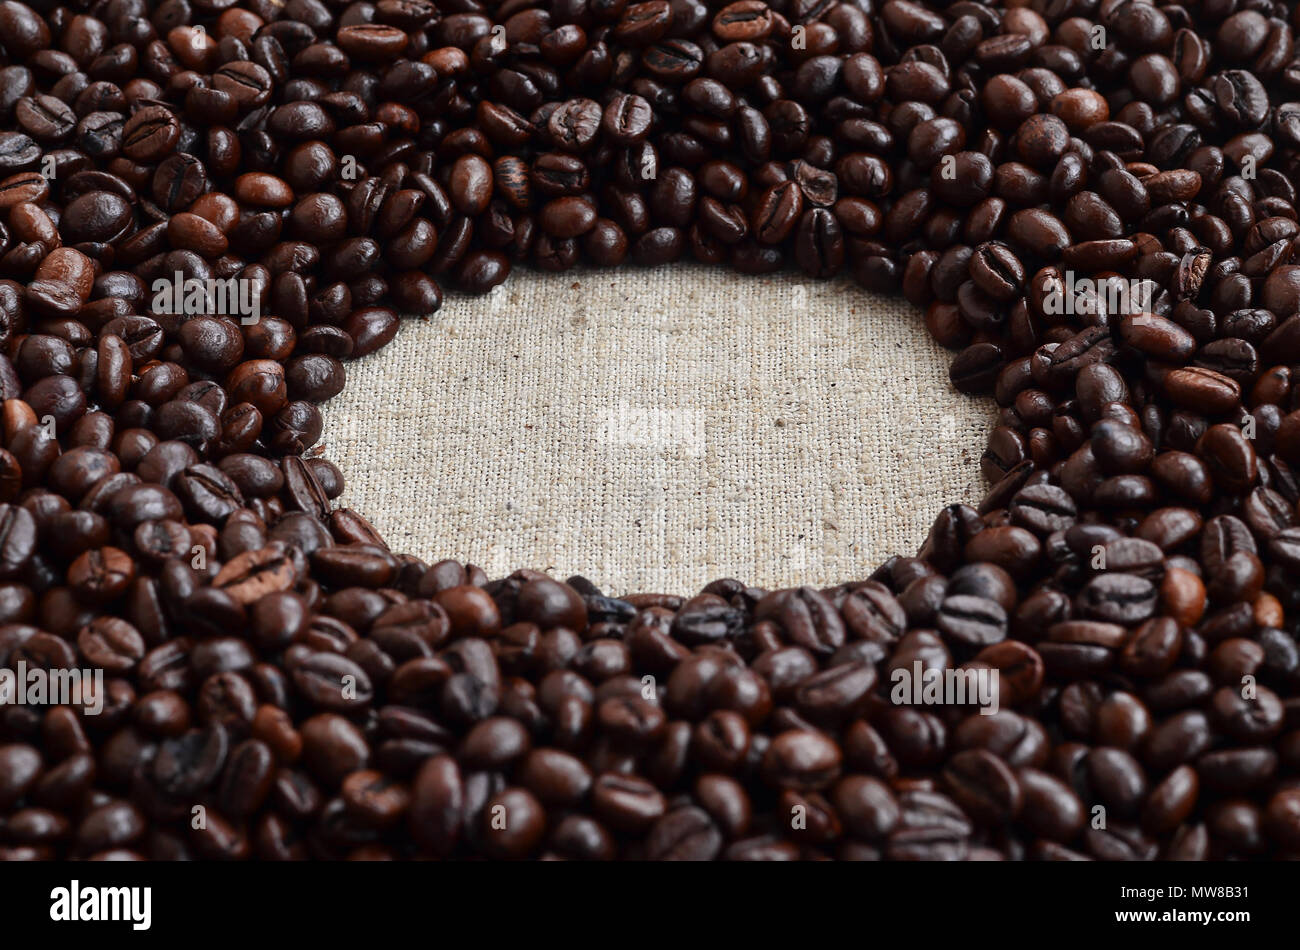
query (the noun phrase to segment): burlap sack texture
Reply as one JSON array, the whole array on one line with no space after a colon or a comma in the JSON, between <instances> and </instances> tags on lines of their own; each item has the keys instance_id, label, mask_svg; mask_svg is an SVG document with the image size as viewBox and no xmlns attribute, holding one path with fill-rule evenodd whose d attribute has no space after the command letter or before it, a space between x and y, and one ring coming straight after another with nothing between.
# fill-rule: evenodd
<instances>
[{"instance_id":1,"label":"burlap sack texture","mask_svg":"<svg viewBox=\"0 0 1300 950\"><path fill-rule=\"evenodd\" d=\"M948 354L928 340L916 311L903 300L868 294L847 282L812 282L796 274L751 278L691 265L648 270L578 271L558 275L519 270L487 299L450 294L441 310L427 319L408 319L389 348L349 366L348 388L325 407L325 452L349 478L342 501L369 517L393 548L433 561L449 556L478 564L494 577L527 566L563 577L580 572L612 594L649 591L688 594L723 575L770 588L861 579L891 553L914 554L943 503L979 500L985 489L978 463L993 416L992 402L959 395L947 379Z\"/></svg>"}]
</instances>

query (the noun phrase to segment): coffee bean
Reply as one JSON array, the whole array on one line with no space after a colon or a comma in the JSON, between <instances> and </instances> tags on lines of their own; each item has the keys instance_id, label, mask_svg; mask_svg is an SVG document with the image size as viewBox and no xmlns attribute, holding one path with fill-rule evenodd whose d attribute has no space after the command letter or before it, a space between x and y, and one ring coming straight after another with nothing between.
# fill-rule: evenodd
<instances>
[{"instance_id":1,"label":"coffee bean","mask_svg":"<svg viewBox=\"0 0 1300 950\"><path fill-rule=\"evenodd\" d=\"M958 803L969 813L997 822L1007 821L1015 817L1021 806L1020 786L1013 771L992 753L981 749L973 749L958 753L950 760L943 773L945 785Z\"/></svg>"},{"instance_id":2,"label":"coffee bean","mask_svg":"<svg viewBox=\"0 0 1300 950\"><path fill-rule=\"evenodd\" d=\"M164 793L175 796L193 795L208 787L217 778L226 762L229 743L226 731L219 725L200 730L192 730L179 737L161 743L153 763L152 774L153 780Z\"/></svg>"},{"instance_id":3,"label":"coffee bean","mask_svg":"<svg viewBox=\"0 0 1300 950\"><path fill-rule=\"evenodd\" d=\"M626 832L644 832L666 813L666 803L663 795L649 781L633 776L619 775L610 773L598 777L594 782L591 793L591 803L597 817L606 822L612 828Z\"/></svg>"},{"instance_id":4,"label":"coffee bean","mask_svg":"<svg viewBox=\"0 0 1300 950\"><path fill-rule=\"evenodd\" d=\"M439 12L423 0L385 0L358 13L292 0L284 17L252 8L162 10L152 19L0 3L0 108L14 128L1 134L0 391L6 397L0 492L0 657L53 670L84 663L108 672L104 710L83 729L66 706L0 721L1 845L46 856L656 858L1286 857L1294 848L1288 791L1274 787L1298 761L1286 713L1299 662L1292 640L1300 432L1289 368L1300 359L1293 152L1299 140L1288 25L1265 3L1224 11L1122 4L1095 13L1117 43L1089 49L1087 11L887 2L870 16L854 6L616 4L593 19L516 12L498 38L492 12ZM813 278L847 273L870 291L903 292L953 358L953 387L995 396L999 415L979 464L992 486L978 507L943 508L918 558L893 559L864 582L769 591L718 581L696 596L604 594L526 571L492 582L477 568L396 555L361 513L338 507L343 474L309 449L328 442L318 408L346 385L344 362L392 342L402 314L436 311L444 274L470 294L494 290L518 263L547 270L672 262L685 256L763 275L791 260ZM881 671L954 668L998 673L997 715L876 706ZM239 281L257 289L264 315L162 312L147 294L176 278ZM199 833L183 827L185 799L208 796L216 807ZM1084 801L1108 808L1106 829L1085 824Z\"/></svg>"},{"instance_id":5,"label":"coffee bean","mask_svg":"<svg viewBox=\"0 0 1300 950\"><path fill-rule=\"evenodd\" d=\"M79 633L77 641L78 648L87 663L109 672L120 673L130 670L145 654L146 644L139 632L126 621L119 618L103 617L95 620Z\"/></svg>"},{"instance_id":6,"label":"coffee bean","mask_svg":"<svg viewBox=\"0 0 1300 950\"><path fill-rule=\"evenodd\" d=\"M952 641L962 646L980 648L999 641L1006 635L1006 614L999 604L986 598L959 594L945 598L939 609L936 623L940 631Z\"/></svg>"},{"instance_id":7,"label":"coffee bean","mask_svg":"<svg viewBox=\"0 0 1300 950\"><path fill-rule=\"evenodd\" d=\"M648 833L646 839L647 857L651 860L679 860L698 861L713 860L722 848L723 838L706 811L694 806L670 811L657 821Z\"/></svg>"},{"instance_id":8,"label":"coffee bean","mask_svg":"<svg viewBox=\"0 0 1300 950\"><path fill-rule=\"evenodd\" d=\"M827 787L838 775L841 759L841 752L829 739L818 732L791 730L782 733L773 739L764 757L763 766L772 781L782 787L810 791Z\"/></svg>"},{"instance_id":9,"label":"coffee bean","mask_svg":"<svg viewBox=\"0 0 1300 950\"><path fill-rule=\"evenodd\" d=\"M122 151L125 156L137 161L156 161L170 154L175 148L181 137L181 125L173 112L165 107L150 105L139 110L128 119L122 133Z\"/></svg>"}]
</instances>

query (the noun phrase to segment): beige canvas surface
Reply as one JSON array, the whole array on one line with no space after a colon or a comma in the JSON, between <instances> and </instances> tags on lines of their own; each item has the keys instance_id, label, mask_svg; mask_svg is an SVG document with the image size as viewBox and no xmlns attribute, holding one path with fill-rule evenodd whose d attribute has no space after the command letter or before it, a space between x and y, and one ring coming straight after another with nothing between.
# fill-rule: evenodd
<instances>
[{"instance_id":1,"label":"beige canvas surface","mask_svg":"<svg viewBox=\"0 0 1300 950\"><path fill-rule=\"evenodd\" d=\"M449 556L479 564L493 577L521 567L585 575L611 594L651 591L687 594L722 575L769 587L834 583L861 578L891 553L914 553L943 503L977 500L985 491L978 465L992 417L992 405L954 392L946 376L949 355L928 340L917 313L905 301L867 294L847 282L809 282L794 274L755 279L688 265L651 270L581 271L559 275L519 271L486 299L452 295L429 319L408 319L389 348L350 365L348 388L326 406L325 452L350 479L342 501L368 516L393 546L432 561Z\"/></svg>"}]
</instances>

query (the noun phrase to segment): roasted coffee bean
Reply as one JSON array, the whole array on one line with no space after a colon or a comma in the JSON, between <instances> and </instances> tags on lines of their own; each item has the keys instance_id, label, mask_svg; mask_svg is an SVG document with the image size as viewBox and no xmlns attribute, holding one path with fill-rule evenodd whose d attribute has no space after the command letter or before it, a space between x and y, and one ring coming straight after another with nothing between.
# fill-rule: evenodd
<instances>
[{"instance_id":1,"label":"roasted coffee bean","mask_svg":"<svg viewBox=\"0 0 1300 950\"><path fill-rule=\"evenodd\" d=\"M1020 787L1013 771L987 750L967 750L954 756L944 771L944 782L956 801L970 813L996 821L1007 821L1015 816L1021 805Z\"/></svg>"},{"instance_id":2,"label":"roasted coffee bean","mask_svg":"<svg viewBox=\"0 0 1300 950\"><path fill-rule=\"evenodd\" d=\"M1295 167L1300 128L1290 12L1273 3L981 5L648 2L497 12L403 0L354 5L168 2L148 12L132 2L76 10L0 2L0 110L12 127L0 134L0 396L0 663L54 670L86 665L108 673L102 710L12 708L0 720L0 854L12 857L773 859L1282 858L1295 852L1295 700L1300 414L1291 381L1300 356ZM403 313L427 317L442 304L441 275L473 295L493 292L514 269L665 264L687 256L760 275L792 262L812 278L847 274L869 291L903 293L954 356L948 376L960 393L993 393L999 411L979 466L992 485L979 505L943 508L917 558L894 558L863 582L772 591L719 581L698 594L607 597L579 577L566 585L530 570L491 580L478 567L400 556L344 498L319 408L346 387L345 363L393 342ZM890 701L883 679L918 670L996 676L998 709L913 708ZM187 828L193 799L210 802L206 827ZM1094 802L1110 814L1105 829L1087 821ZM1094 20L1115 42L1092 46Z\"/></svg>"}]
</instances>

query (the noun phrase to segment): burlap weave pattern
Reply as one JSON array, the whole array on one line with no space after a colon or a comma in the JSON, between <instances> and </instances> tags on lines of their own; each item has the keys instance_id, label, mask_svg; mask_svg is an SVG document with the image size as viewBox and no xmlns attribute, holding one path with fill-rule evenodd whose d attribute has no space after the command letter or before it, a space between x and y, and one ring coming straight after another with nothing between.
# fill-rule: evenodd
<instances>
[{"instance_id":1,"label":"burlap weave pattern","mask_svg":"<svg viewBox=\"0 0 1300 950\"><path fill-rule=\"evenodd\" d=\"M327 454L350 480L342 501L369 517L393 547L432 561L449 556L481 564L493 577L526 565L562 576L580 572L612 594L654 590L687 595L716 577L733 576L760 586L821 585L861 578L891 553L914 553L943 503L978 500L985 488L977 465L992 419L991 403L957 395L946 378L948 355L930 341L906 301L867 294L847 282L811 282L795 274L753 278L686 264L653 270L580 271L559 275L520 271L487 299L452 295L428 320L408 319L390 347L350 366L347 390L325 406Z\"/></svg>"}]
</instances>

